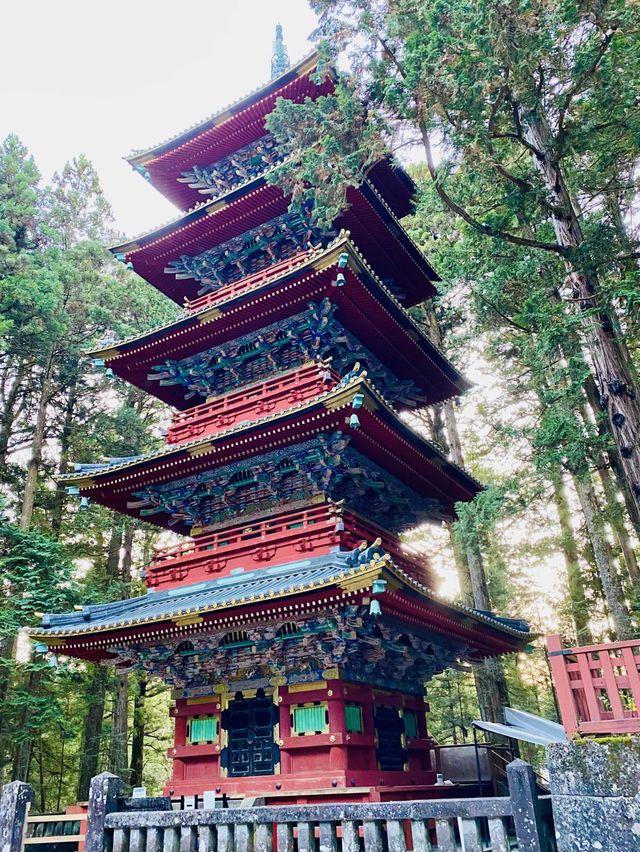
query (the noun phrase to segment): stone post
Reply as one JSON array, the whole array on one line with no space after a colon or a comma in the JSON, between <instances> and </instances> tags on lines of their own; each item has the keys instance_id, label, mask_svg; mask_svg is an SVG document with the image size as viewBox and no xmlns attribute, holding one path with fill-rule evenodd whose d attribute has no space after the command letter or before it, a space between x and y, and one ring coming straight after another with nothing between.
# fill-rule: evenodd
<instances>
[{"instance_id":1,"label":"stone post","mask_svg":"<svg viewBox=\"0 0 640 852\"><path fill-rule=\"evenodd\" d=\"M591 740L557 743L547 746L547 753L555 828L559 852L637 852L640 848L640 737L618 737L600 742Z\"/></svg>"},{"instance_id":2,"label":"stone post","mask_svg":"<svg viewBox=\"0 0 640 852\"><path fill-rule=\"evenodd\" d=\"M30 804L34 802L34 791L30 785L21 781L14 781L4 786L0 799L0 852L21 852L22 848L26 824L26 819Z\"/></svg>"},{"instance_id":3,"label":"stone post","mask_svg":"<svg viewBox=\"0 0 640 852\"><path fill-rule=\"evenodd\" d=\"M104 848L105 820L107 814L116 810L118 797L122 795L124 786L122 781L112 773L104 772L92 779L90 785L87 818L87 831L85 841L85 852L103 852Z\"/></svg>"},{"instance_id":4,"label":"stone post","mask_svg":"<svg viewBox=\"0 0 640 852\"><path fill-rule=\"evenodd\" d=\"M540 810L535 777L531 765L520 759L516 759L507 766L507 775L509 790L513 811L513 817L518 843L518 848L527 852L547 852L549 847L546 841L546 830Z\"/></svg>"}]
</instances>

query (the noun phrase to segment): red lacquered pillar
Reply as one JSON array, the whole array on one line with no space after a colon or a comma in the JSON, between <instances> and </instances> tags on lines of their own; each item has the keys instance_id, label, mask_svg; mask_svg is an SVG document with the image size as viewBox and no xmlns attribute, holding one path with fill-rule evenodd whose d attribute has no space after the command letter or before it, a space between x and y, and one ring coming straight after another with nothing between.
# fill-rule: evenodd
<instances>
[{"instance_id":1,"label":"red lacquered pillar","mask_svg":"<svg viewBox=\"0 0 640 852\"><path fill-rule=\"evenodd\" d=\"M328 681L327 701L330 739L334 738L335 745L330 745L329 756L329 765L332 770L346 771L347 767L347 754L345 742L346 730L342 684L338 681Z\"/></svg>"},{"instance_id":2,"label":"red lacquered pillar","mask_svg":"<svg viewBox=\"0 0 640 852\"><path fill-rule=\"evenodd\" d=\"M288 695L288 691L286 687L280 687L279 721L280 739L286 741L291 735L291 716L290 718L291 709L289 703L284 700ZM285 748L281 748L280 753L280 773L283 775L290 775L292 770L291 755L289 751Z\"/></svg>"}]
</instances>

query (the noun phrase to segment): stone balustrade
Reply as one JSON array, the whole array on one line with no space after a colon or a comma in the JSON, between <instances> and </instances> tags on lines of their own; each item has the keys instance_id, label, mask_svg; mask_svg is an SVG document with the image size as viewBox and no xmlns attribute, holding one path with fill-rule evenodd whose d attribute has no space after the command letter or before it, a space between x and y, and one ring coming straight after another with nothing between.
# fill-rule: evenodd
<instances>
[{"instance_id":1,"label":"stone balustrade","mask_svg":"<svg viewBox=\"0 0 640 852\"><path fill-rule=\"evenodd\" d=\"M550 802L538 797L533 770L524 762L516 759L508 768L510 797L467 799L443 799L381 803L256 806L254 801L245 799L241 807L169 811L170 799L125 799L121 780L108 772L91 780L84 852L431 852L454 852L461 848L468 852L551 852L555 849L549 827ZM6 787L0 800L0 837L2 852L21 852L29 802L33 800L33 792L27 783L14 782Z\"/></svg>"}]
</instances>

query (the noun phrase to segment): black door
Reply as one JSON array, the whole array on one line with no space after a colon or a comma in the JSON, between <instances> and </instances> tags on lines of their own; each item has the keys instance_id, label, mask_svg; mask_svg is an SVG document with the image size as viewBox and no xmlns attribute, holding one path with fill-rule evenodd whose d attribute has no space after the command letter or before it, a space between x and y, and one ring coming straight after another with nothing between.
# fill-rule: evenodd
<instances>
[{"instance_id":1,"label":"black door","mask_svg":"<svg viewBox=\"0 0 640 852\"><path fill-rule=\"evenodd\" d=\"M229 776L235 777L273 774L278 751L274 742L274 723L277 709L270 697L265 696L260 689L255 698L244 698L240 692L230 703L225 716L228 738L228 753L227 766Z\"/></svg>"},{"instance_id":2,"label":"black door","mask_svg":"<svg viewBox=\"0 0 640 852\"><path fill-rule=\"evenodd\" d=\"M374 713L374 721L377 738L377 757L379 769L386 771L403 771L407 758L407 752L403 746L402 737L404 730L404 724L397 707L377 706Z\"/></svg>"}]
</instances>

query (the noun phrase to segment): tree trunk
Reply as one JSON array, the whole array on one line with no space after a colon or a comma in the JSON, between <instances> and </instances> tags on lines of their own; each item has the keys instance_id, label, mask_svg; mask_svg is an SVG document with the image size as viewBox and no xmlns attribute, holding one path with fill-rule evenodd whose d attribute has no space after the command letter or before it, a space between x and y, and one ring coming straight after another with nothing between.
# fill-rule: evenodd
<instances>
[{"instance_id":1,"label":"tree trunk","mask_svg":"<svg viewBox=\"0 0 640 852\"><path fill-rule=\"evenodd\" d=\"M84 801L88 799L90 782L93 777L98 774L103 728L107 679L108 673L104 666L93 665L93 676L91 680L88 696L88 706L84 721L80 755L80 761L77 791L77 801Z\"/></svg>"},{"instance_id":2,"label":"tree trunk","mask_svg":"<svg viewBox=\"0 0 640 852\"><path fill-rule=\"evenodd\" d=\"M615 566L615 559L605 533L602 517L590 478L576 475L573 480L585 519L609 614L618 640L633 638L634 631L628 607L624 597L621 581Z\"/></svg>"},{"instance_id":3,"label":"tree trunk","mask_svg":"<svg viewBox=\"0 0 640 852\"><path fill-rule=\"evenodd\" d=\"M449 529L463 602L469 606L488 611L492 609L482 554L479 548L461 541L451 524ZM481 718L486 721L503 722L502 707L509 704L508 689L501 661L497 658L487 658L481 666L474 666L474 677ZM446 400L433 420L434 440L441 445L451 460L460 467L464 467L464 459L453 400ZM432 304L428 303L423 306L423 320L427 335L436 346L443 348L442 334Z\"/></svg>"},{"instance_id":4,"label":"tree trunk","mask_svg":"<svg viewBox=\"0 0 640 852\"><path fill-rule=\"evenodd\" d=\"M127 672L117 672L113 710L112 733L109 754L109 771L128 781L129 772L128 751L128 694L129 678ZM122 556L118 572L123 583L129 583L131 579L131 571L133 548L133 543L135 528L131 522L125 521L124 531L122 535Z\"/></svg>"},{"instance_id":5,"label":"tree trunk","mask_svg":"<svg viewBox=\"0 0 640 852\"><path fill-rule=\"evenodd\" d=\"M589 626L589 608L585 595L584 584L577 545L570 520L571 516L569 505L564 485L560 477L552 479L552 484L560 529L561 534L560 542L566 569L569 591L571 612L576 632L577 645L588 645L594 641Z\"/></svg>"},{"instance_id":6,"label":"tree trunk","mask_svg":"<svg viewBox=\"0 0 640 852\"><path fill-rule=\"evenodd\" d=\"M604 422L599 416L601 411L599 393L594 379L591 375L586 378L584 386L586 396L594 418L598 425L598 433L602 436L611 437L606 455L609 461L609 465L615 477L617 485L623 496L628 516L636 535L640 538L640 507L635 500L628 481L624 475L617 446L613 443L609 421Z\"/></svg>"},{"instance_id":7,"label":"tree trunk","mask_svg":"<svg viewBox=\"0 0 640 852\"><path fill-rule=\"evenodd\" d=\"M28 372L27 363L21 362L12 378L9 390L3 397L3 409L0 418L0 470L3 471L6 467L10 441L16 425L16 417L23 407L27 391L23 384ZM4 482L5 476L4 472L0 474L0 480ZM6 385L6 376L3 380L3 392Z\"/></svg>"},{"instance_id":8,"label":"tree trunk","mask_svg":"<svg viewBox=\"0 0 640 852\"><path fill-rule=\"evenodd\" d=\"M567 286L561 295L571 308L577 306L580 312L584 342L590 356L599 393L600 406L608 415L614 440L618 448L621 466L629 483L634 501L640 507L640 411L639 390L623 346L617 337L611 320L602 301L597 274L584 260L578 260L576 251L575 256L567 260ZM547 124L543 117L534 114L523 121L526 142L537 152L532 154L533 165L540 174L556 210L551 217L558 243L570 249L578 249L583 246L584 238L578 216L559 164L555 158L553 141Z\"/></svg>"},{"instance_id":9,"label":"tree trunk","mask_svg":"<svg viewBox=\"0 0 640 852\"><path fill-rule=\"evenodd\" d=\"M33 743L32 737L26 737L18 743L14 753L12 780L28 781ZM30 700L40 697L43 670L37 669L30 673L28 681L28 692ZM28 730L33 713L33 705L29 703L22 707L19 720L19 729L23 731Z\"/></svg>"},{"instance_id":10,"label":"tree trunk","mask_svg":"<svg viewBox=\"0 0 640 852\"><path fill-rule=\"evenodd\" d=\"M462 600L472 605L473 597L470 574L465 549L455 531L453 522L447 522L446 526L448 531L451 548L454 558L460 591Z\"/></svg>"},{"instance_id":11,"label":"tree trunk","mask_svg":"<svg viewBox=\"0 0 640 852\"><path fill-rule=\"evenodd\" d=\"M127 782L129 773L128 750L128 687L129 683L128 672L116 672L113 704L112 723L109 753L109 765L108 770Z\"/></svg>"},{"instance_id":12,"label":"tree trunk","mask_svg":"<svg viewBox=\"0 0 640 852\"><path fill-rule=\"evenodd\" d=\"M107 556L105 570L107 581L107 587L111 581L119 580L119 574L120 552L122 546L123 528L115 522L111 529L107 551Z\"/></svg>"},{"instance_id":13,"label":"tree trunk","mask_svg":"<svg viewBox=\"0 0 640 852\"><path fill-rule=\"evenodd\" d=\"M64 418L60 438L60 455L58 469L60 475L67 473L69 463L68 459L77 397L77 376L75 376L69 386ZM53 502L51 527L54 534L59 534L61 528L66 495L65 486L61 483L57 483L56 491Z\"/></svg>"},{"instance_id":14,"label":"tree trunk","mask_svg":"<svg viewBox=\"0 0 640 852\"><path fill-rule=\"evenodd\" d=\"M485 658L483 665L474 667L474 676L482 720L500 724L504 722L503 708L509 706L510 700L502 661L499 657Z\"/></svg>"},{"instance_id":15,"label":"tree trunk","mask_svg":"<svg viewBox=\"0 0 640 852\"><path fill-rule=\"evenodd\" d=\"M629 581L634 584L640 584L640 570L635 552L627 529L624 522L623 509L618 499L618 494L609 469L605 467L599 467L598 473L601 480L607 505L607 511L606 516L615 534L627 571Z\"/></svg>"},{"instance_id":16,"label":"tree trunk","mask_svg":"<svg viewBox=\"0 0 640 852\"><path fill-rule=\"evenodd\" d=\"M16 637L13 635L3 637L0 641L0 659L10 661L14 659L15 653ZM11 678L11 670L9 665L0 665L0 705L5 701L9 693Z\"/></svg>"},{"instance_id":17,"label":"tree trunk","mask_svg":"<svg viewBox=\"0 0 640 852\"><path fill-rule=\"evenodd\" d=\"M54 362L53 350L49 356L44 372L39 402L35 422L34 433L31 446L31 455L27 464L27 470L20 521L20 528L24 530L30 528L34 505L38 476L42 458L45 434L47 409L50 400Z\"/></svg>"},{"instance_id":18,"label":"tree trunk","mask_svg":"<svg viewBox=\"0 0 640 852\"><path fill-rule=\"evenodd\" d=\"M459 541L454 531L453 538L458 541L454 546L459 573L461 590L465 604L486 611L491 611L492 608L482 554L479 548ZM508 689L502 663L499 658L487 658L481 666L474 666L474 677L481 716L484 721L503 722L503 707L509 704ZM464 467L464 460L453 402L449 400L442 404L446 431L445 446L448 446L450 459L460 467Z\"/></svg>"},{"instance_id":19,"label":"tree trunk","mask_svg":"<svg viewBox=\"0 0 640 852\"><path fill-rule=\"evenodd\" d=\"M143 674L138 676L134 704L132 745L131 754L131 777L130 782L133 787L142 786L143 782L143 769L145 726L145 700L147 685L147 677Z\"/></svg>"},{"instance_id":20,"label":"tree trunk","mask_svg":"<svg viewBox=\"0 0 640 852\"><path fill-rule=\"evenodd\" d=\"M132 523L128 521L125 523L122 541L123 554L120 569L120 578L125 583L131 583L131 571L133 555L133 545L135 529Z\"/></svg>"}]
</instances>

